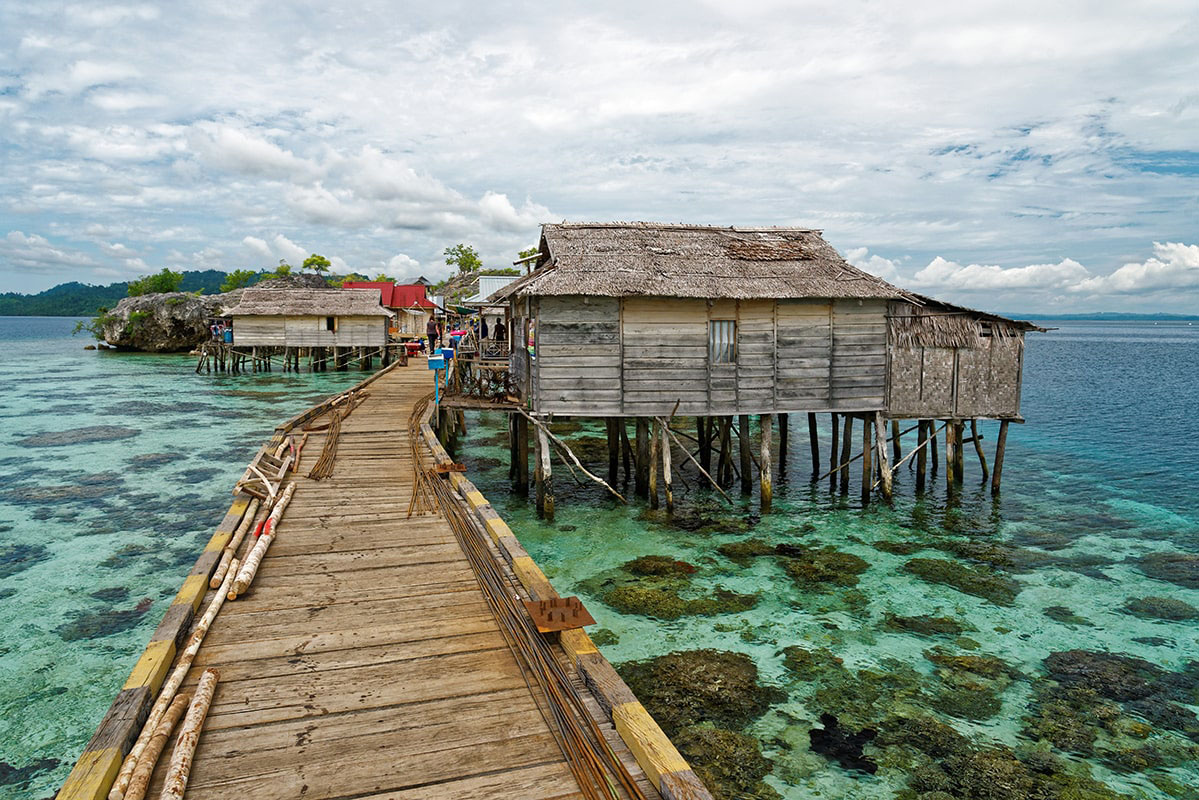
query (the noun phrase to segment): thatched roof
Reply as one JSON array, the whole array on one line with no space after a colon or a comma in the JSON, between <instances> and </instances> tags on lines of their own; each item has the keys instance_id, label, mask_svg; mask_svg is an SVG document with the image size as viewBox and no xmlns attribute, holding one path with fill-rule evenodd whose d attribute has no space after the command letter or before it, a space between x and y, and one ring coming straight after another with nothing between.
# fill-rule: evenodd
<instances>
[{"instance_id":1,"label":"thatched roof","mask_svg":"<svg viewBox=\"0 0 1199 800\"><path fill-rule=\"evenodd\" d=\"M251 287L244 291L238 304L224 313L228 316L390 316L390 312L382 307L380 291L375 289L261 289Z\"/></svg>"},{"instance_id":2,"label":"thatched roof","mask_svg":"<svg viewBox=\"0 0 1199 800\"><path fill-rule=\"evenodd\" d=\"M894 344L903 347L978 347L981 333L984 325L991 336L1002 338L1018 336L1028 331L1044 332L1048 330L1027 321L1015 320L938 300L924 295L913 294L914 301L894 304L889 314L890 323L889 328Z\"/></svg>"},{"instance_id":3,"label":"thatched roof","mask_svg":"<svg viewBox=\"0 0 1199 800\"><path fill-rule=\"evenodd\" d=\"M493 294L492 301L512 296L571 295L696 297L741 299L760 298L849 298L910 299L910 294L847 263L817 230L793 228L739 228L637 222L633 223L569 223L543 225L539 266L529 275Z\"/></svg>"}]
</instances>

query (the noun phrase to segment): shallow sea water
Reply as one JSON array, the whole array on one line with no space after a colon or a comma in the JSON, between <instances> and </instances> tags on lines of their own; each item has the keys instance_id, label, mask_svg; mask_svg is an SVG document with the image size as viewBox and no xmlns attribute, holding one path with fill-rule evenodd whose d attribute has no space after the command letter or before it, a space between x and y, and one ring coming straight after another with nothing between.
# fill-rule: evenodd
<instances>
[{"instance_id":1,"label":"shallow sea water","mask_svg":"<svg viewBox=\"0 0 1199 800\"><path fill-rule=\"evenodd\" d=\"M473 414L458 456L562 594L580 593L599 624L620 639L600 648L614 664L702 647L750 655L763 681L788 693L747 728L774 764L766 782L786 798L887 798L904 789L910 773L873 744L864 751L881 762L876 775L846 769L809 750L809 732L832 705L851 708L862 683L836 683L829 675L799 678L785 667L783 647L825 648L843 662L842 678L862 669L888 674L906 665L917 672L918 693L895 700L899 713L932 715L983 745L997 743L1022 750L1033 744L1023 729L1037 692L1045 689L1046 659L1051 653L1077 649L1126 654L1178 673L1199 658L1199 620L1148 620L1121 610L1129 598L1168 597L1199 607L1199 564L1190 561L1174 582L1158 579L1137 560L1149 554L1199 554L1199 474L1194 466L1198 440L1189 423L1199 405L1199 325L1060 322L1051 333L1028 336L1023 408L1028 424L1010 426L1002 498L994 501L983 485L972 447L967 446L965 486L949 505L941 476L920 499L913 494L914 473L900 469L894 507L860 508L857 468L846 500L812 484L806 419L793 416L786 477L776 480L774 513L759 518L756 497L740 498L731 510L711 492L699 489L695 469L682 470L690 489L676 485L676 520L640 505L621 506L591 486L577 486L563 466L554 466L558 511L554 525L537 520L529 500L509 495L501 416ZM1094 778L1131 797L1192 797L1199 780L1199 728L1184 722L1173 730L1155 724L1148 739L1099 737L1098 751L1088 757L1053 749L1071 769L1088 769ZM719 587L760 597L750 611L664 620L615 610L602 599L622 564L645 555L669 556L697 567L683 596L708 593ZM937 666L924 655L935 647L950 655L992 655L1006 662L1014 679L991 685L1003 703L992 717L974 721L940 711L931 700L964 673L937 675ZM786 559L766 556L739 564L717 552L718 546L748 539L816 548L830 546L868 562L856 586L800 586L782 569ZM997 558L1028 563L996 570L1019 591L1007 606L941 584L925 582L903 568L912 559L943 559L978 570ZM968 628L963 639L888 630L884 615L953 617ZM1157 767L1137 772L1106 750L1146 746L1174 754ZM596 449L603 425L566 425L565 438ZM998 423L980 424L990 460ZM822 466L827 470L828 416L822 417ZM903 555L878 550L878 544L910 543ZM1185 716L1199 710L1193 693L1181 707ZM1124 708L1122 726L1144 718ZM606 468L606 455L596 455L594 472Z\"/></svg>"},{"instance_id":2,"label":"shallow sea water","mask_svg":"<svg viewBox=\"0 0 1199 800\"><path fill-rule=\"evenodd\" d=\"M54 793L103 715L230 502L230 490L252 455L279 423L327 395L364 378L361 372L224 376L194 374L193 357L84 351L87 338L71 336L74 319L0 317L0 798L48 797Z\"/></svg>"}]
</instances>

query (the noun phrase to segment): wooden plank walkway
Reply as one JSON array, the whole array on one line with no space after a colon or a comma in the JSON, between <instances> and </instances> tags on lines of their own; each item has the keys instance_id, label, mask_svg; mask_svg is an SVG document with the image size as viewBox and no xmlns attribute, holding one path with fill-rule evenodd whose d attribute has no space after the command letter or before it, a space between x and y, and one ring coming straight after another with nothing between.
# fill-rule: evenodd
<instances>
[{"instance_id":1,"label":"wooden plank walkway","mask_svg":"<svg viewBox=\"0 0 1199 800\"><path fill-rule=\"evenodd\" d=\"M489 609L450 527L440 515L406 516L414 473L405 425L414 402L429 390L429 373L421 367L395 368L368 386L369 397L343 423L333 476L318 483L301 477L278 534L248 594L224 606L204 642L187 682L193 685L204 667L218 667L222 678L198 748L187 792L188 798L478 798L578 798L582 796ZM318 458L324 437L314 434L304 449L301 476ZM148 796L158 795L167 759L159 762Z\"/></svg>"}]
</instances>

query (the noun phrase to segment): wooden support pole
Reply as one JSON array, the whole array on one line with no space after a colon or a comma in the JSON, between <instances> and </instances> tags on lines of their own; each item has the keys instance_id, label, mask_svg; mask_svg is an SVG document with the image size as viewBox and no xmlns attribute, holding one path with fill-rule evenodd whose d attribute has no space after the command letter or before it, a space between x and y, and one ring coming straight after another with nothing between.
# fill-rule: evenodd
<instances>
[{"instance_id":1,"label":"wooden support pole","mask_svg":"<svg viewBox=\"0 0 1199 800\"><path fill-rule=\"evenodd\" d=\"M635 427L635 494L644 498L648 497L649 479L649 425L646 417L637 417Z\"/></svg>"},{"instance_id":2,"label":"wooden support pole","mask_svg":"<svg viewBox=\"0 0 1199 800\"><path fill-rule=\"evenodd\" d=\"M738 429L740 472L740 483L741 493L745 495L752 494L752 477L750 448L751 446L749 428L750 430L749 415L738 415Z\"/></svg>"},{"instance_id":3,"label":"wooden support pole","mask_svg":"<svg viewBox=\"0 0 1199 800\"><path fill-rule=\"evenodd\" d=\"M536 432L536 456L537 460L536 483L536 498L538 514L548 521L553 521L555 514L555 500L553 492L552 465L551 453L546 431L539 425Z\"/></svg>"},{"instance_id":4,"label":"wooden support pole","mask_svg":"<svg viewBox=\"0 0 1199 800\"><path fill-rule=\"evenodd\" d=\"M618 427L618 418L609 417L605 420L608 455L608 483L613 484L617 483L619 465L621 441Z\"/></svg>"},{"instance_id":5,"label":"wooden support pole","mask_svg":"<svg viewBox=\"0 0 1199 800\"><path fill-rule=\"evenodd\" d=\"M893 473L888 462L887 445L887 430L882 411L877 411L874 416L877 451L878 449L879 468L881 479L881 487L884 501L890 503L893 499ZM893 420L895 437L898 442L898 422Z\"/></svg>"},{"instance_id":6,"label":"wooden support pole","mask_svg":"<svg viewBox=\"0 0 1199 800\"><path fill-rule=\"evenodd\" d=\"M674 508L672 477L672 469L671 446L667 433L666 426L662 425L659 429L661 443L665 504L668 512L672 512Z\"/></svg>"},{"instance_id":7,"label":"wooden support pole","mask_svg":"<svg viewBox=\"0 0 1199 800\"><path fill-rule=\"evenodd\" d=\"M991 489L992 495L996 495L1000 494L1001 478L1005 454L1009 420L1001 420L997 441L994 462L994 468L991 480Z\"/></svg>"},{"instance_id":8,"label":"wooden support pole","mask_svg":"<svg viewBox=\"0 0 1199 800\"><path fill-rule=\"evenodd\" d=\"M626 419L619 417L619 432L621 444L624 480L629 481L631 469L631 447L628 436Z\"/></svg>"},{"instance_id":9,"label":"wooden support pole","mask_svg":"<svg viewBox=\"0 0 1199 800\"><path fill-rule=\"evenodd\" d=\"M903 459L901 442L900 421L897 419L891 419L891 430L893 454L893 460L897 463Z\"/></svg>"},{"instance_id":10,"label":"wooden support pole","mask_svg":"<svg viewBox=\"0 0 1199 800\"><path fill-rule=\"evenodd\" d=\"M954 470L956 483L961 484L964 480L964 422L958 420L955 424L954 437L955 442L954 459Z\"/></svg>"},{"instance_id":11,"label":"wooden support pole","mask_svg":"<svg viewBox=\"0 0 1199 800\"><path fill-rule=\"evenodd\" d=\"M849 483L849 460L847 457L852 450L852 439L853 417L849 415L843 415L843 421L842 450L841 456L843 463L841 470L839 485L839 492L844 495L848 493Z\"/></svg>"},{"instance_id":12,"label":"wooden support pole","mask_svg":"<svg viewBox=\"0 0 1199 800\"><path fill-rule=\"evenodd\" d=\"M971 436L979 461L982 474L982 483L986 483L989 476L989 471L984 451L982 445L982 437L978 434L977 423L977 419L973 418L970 421Z\"/></svg>"},{"instance_id":13,"label":"wooden support pole","mask_svg":"<svg viewBox=\"0 0 1199 800\"><path fill-rule=\"evenodd\" d=\"M785 475L788 450L789 424L789 414L777 414L777 422L779 434L778 459L779 471L780 478Z\"/></svg>"},{"instance_id":14,"label":"wooden support pole","mask_svg":"<svg viewBox=\"0 0 1199 800\"><path fill-rule=\"evenodd\" d=\"M814 480L820 473L820 460L819 441L817 417L815 413L808 413L807 416L811 455L812 461L812 472ZM782 458L787 446L780 441L780 459ZM780 415L781 418L786 415Z\"/></svg>"},{"instance_id":15,"label":"wooden support pole","mask_svg":"<svg viewBox=\"0 0 1199 800\"><path fill-rule=\"evenodd\" d=\"M720 449L720 454L718 462L719 470L718 477L724 487L731 486L734 474L732 451L732 416L721 417L719 445Z\"/></svg>"},{"instance_id":16,"label":"wooden support pole","mask_svg":"<svg viewBox=\"0 0 1199 800\"><path fill-rule=\"evenodd\" d=\"M929 420L930 436L929 450L931 459L931 476L936 477L939 468L940 454L937 441L936 434L937 425L935 420Z\"/></svg>"},{"instance_id":17,"label":"wooden support pole","mask_svg":"<svg viewBox=\"0 0 1199 800\"><path fill-rule=\"evenodd\" d=\"M649 445L648 464L648 491L650 507L654 509L658 508L657 482L659 447L661 435L659 422L656 417L652 422Z\"/></svg>"},{"instance_id":18,"label":"wooden support pole","mask_svg":"<svg viewBox=\"0 0 1199 800\"><path fill-rule=\"evenodd\" d=\"M871 433L872 429L871 419L863 415L862 460L862 484L861 497L864 506L869 504L871 494L873 462L871 452L874 446Z\"/></svg>"},{"instance_id":19,"label":"wooden support pole","mask_svg":"<svg viewBox=\"0 0 1199 800\"><path fill-rule=\"evenodd\" d=\"M955 431L955 427L952 420L947 420L944 426L945 446L945 473L947 493L951 495L954 491L956 485L955 480L954 455L955 449L953 440Z\"/></svg>"},{"instance_id":20,"label":"wooden support pole","mask_svg":"<svg viewBox=\"0 0 1199 800\"><path fill-rule=\"evenodd\" d=\"M519 415L513 414L508 414L508 437L509 463L508 476L510 483L514 483L516 476L517 466L516 420Z\"/></svg>"},{"instance_id":21,"label":"wooden support pole","mask_svg":"<svg viewBox=\"0 0 1199 800\"><path fill-rule=\"evenodd\" d=\"M835 490L837 481L837 476L835 467L840 463L839 456L840 419L837 413L830 413L831 423L831 446L830 459L829 463L832 470L829 476L830 480L830 492ZM819 479L814 476L814 479Z\"/></svg>"},{"instance_id":22,"label":"wooden support pole","mask_svg":"<svg viewBox=\"0 0 1199 800\"><path fill-rule=\"evenodd\" d=\"M917 494L921 494L925 492L926 487L927 467L928 456L927 447L921 447L917 455L916 472L916 485L915 490ZM918 424L918 442L924 442L928 437L927 435L929 423L921 419Z\"/></svg>"},{"instance_id":23,"label":"wooden support pole","mask_svg":"<svg viewBox=\"0 0 1199 800\"><path fill-rule=\"evenodd\" d=\"M760 465L760 506L763 513L770 511L772 503L771 451L772 447L772 416L768 414L760 415L760 434L761 442Z\"/></svg>"},{"instance_id":24,"label":"wooden support pole","mask_svg":"<svg viewBox=\"0 0 1199 800\"><path fill-rule=\"evenodd\" d=\"M711 419L703 417L696 417L697 429L697 436L699 444L699 449L698 456L700 469L710 473L711 469Z\"/></svg>"},{"instance_id":25,"label":"wooden support pole","mask_svg":"<svg viewBox=\"0 0 1199 800\"><path fill-rule=\"evenodd\" d=\"M527 497L529 488L529 477L528 426L528 421L522 416L517 417L517 433L516 437L517 453L517 465L516 488L517 493Z\"/></svg>"}]
</instances>

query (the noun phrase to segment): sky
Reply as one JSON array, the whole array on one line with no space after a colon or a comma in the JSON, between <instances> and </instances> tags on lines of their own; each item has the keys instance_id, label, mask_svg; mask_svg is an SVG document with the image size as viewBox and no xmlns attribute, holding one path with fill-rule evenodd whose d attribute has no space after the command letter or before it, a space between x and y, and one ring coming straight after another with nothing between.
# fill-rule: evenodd
<instances>
[{"instance_id":1,"label":"sky","mask_svg":"<svg viewBox=\"0 0 1199 800\"><path fill-rule=\"evenodd\" d=\"M107 284L161 269L262 268L320 253L339 271L437 279L449 273L442 250L461 241L477 247L487 266L505 266L537 240L540 222L629 220L818 228L849 261L904 287L982 309L1025 312L1152 311L1199 313L1199 4L1193 0L1120 2L784 2L777 0L618 2L270 2L222 0L153 4L0 1L0 291L36 292L67 280Z\"/></svg>"}]
</instances>

